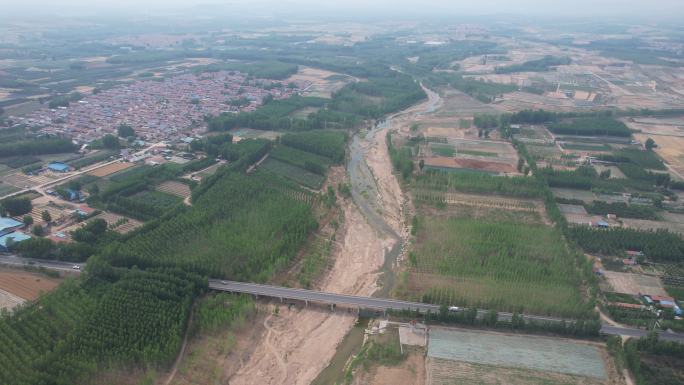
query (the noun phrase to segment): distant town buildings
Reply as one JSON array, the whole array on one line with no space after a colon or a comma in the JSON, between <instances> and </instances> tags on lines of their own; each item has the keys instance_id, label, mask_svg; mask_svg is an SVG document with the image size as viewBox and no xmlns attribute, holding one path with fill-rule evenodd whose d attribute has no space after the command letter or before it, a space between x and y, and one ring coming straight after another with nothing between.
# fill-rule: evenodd
<instances>
[{"instance_id":1,"label":"distant town buildings","mask_svg":"<svg viewBox=\"0 0 684 385\"><path fill-rule=\"evenodd\" d=\"M119 125L125 123L133 127L137 135L151 141L180 139L188 134L198 134L206 129L205 117L218 115L225 112L253 111L261 105L264 98L269 95L276 99L283 99L299 92L299 88L291 88L286 84L275 81L259 79L248 80L246 75L238 72L219 71L196 74L184 74L161 80L144 80L106 90L87 96L83 99L64 108L51 109L46 108L35 111L24 117L15 117L14 120L47 134L65 135L81 143L88 143L107 134L115 134Z\"/></svg>"}]
</instances>

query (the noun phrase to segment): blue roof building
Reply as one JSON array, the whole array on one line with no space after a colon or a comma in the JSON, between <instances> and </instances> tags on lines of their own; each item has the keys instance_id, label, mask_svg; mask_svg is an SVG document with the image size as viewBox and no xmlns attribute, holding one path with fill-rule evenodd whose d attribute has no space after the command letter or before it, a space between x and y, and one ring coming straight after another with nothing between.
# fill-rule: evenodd
<instances>
[{"instance_id":1,"label":"blue roof building","mask_svg":"<svg viewBox=\"0 0 684 385\"><path fill-rule=\"evenodd\" d=\"M57 172L67 172L70 170L70 166L64 163L58 162L50 162L47 167L50 171Z\"/></svg>"},{"instance_id":2,"label":"blue roof building","mask_svg":"<svg viewBox=\"0 0 684 385\"><path fill-rule=\"evenodd\" d=\"M11 233L15 230L23 226L23 223L15 220L11 218L1 217L0 218L0 236L2 236L6 234Z\"/></svg>"},{"instance_id":3,"label":"blue roof building","mask_svg":"<svg viewBox=\"0 0 684 385\"><path fill-rule=\"evenodd\" d=\"M27 240L31 238L30 236L20 232L14 232L0 236L0 251L7 252L10 245Z\"/></svg>"}]
</instances>

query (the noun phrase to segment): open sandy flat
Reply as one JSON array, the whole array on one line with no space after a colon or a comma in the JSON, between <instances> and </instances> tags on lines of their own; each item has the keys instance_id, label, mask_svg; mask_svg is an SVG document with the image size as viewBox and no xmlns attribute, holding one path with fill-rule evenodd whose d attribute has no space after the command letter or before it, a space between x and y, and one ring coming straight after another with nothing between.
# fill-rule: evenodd
<instances>
[{"instance_id":1,"label":"open sandy flat","mask_svg":"<svg viewBox=\"0 0 684 385\"><path fill-rule=\"evenodd\" d=\"M644 275L629 273L623 273L611 271L606 271L605 276L615 292L627 294L636 294L663 295L667 295L658 278Z\"/></svg>"}]
</instances>

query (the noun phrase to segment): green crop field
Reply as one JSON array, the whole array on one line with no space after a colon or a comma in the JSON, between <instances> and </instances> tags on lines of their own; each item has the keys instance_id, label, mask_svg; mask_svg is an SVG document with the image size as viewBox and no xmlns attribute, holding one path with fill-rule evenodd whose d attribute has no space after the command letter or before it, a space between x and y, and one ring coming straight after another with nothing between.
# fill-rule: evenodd
<instances>
[{"instance_id":1,"label":"green crop field","mask_svg":"<svg viewBox=\"0 0 684 385\"><path fill-rule=\"evenodd\" d=\"M182 200L180 197L169 194L163 192L151 190L146 190L136 194L131 197L132 198L139 202L164 209L168 209L181 202Z\"/></svg>"},{"instance_id":2,"label":"green crop field","mask_svg":"<svg viewBox=\"0 0 684 385\"><path fill-rule=\"evenodd\" d=\"M302 168L306 167L307 162L319 165L324 169L328 167L332 162L329 158L309 152L300 150L286 145L280 145L273 149L270 156L271 157L276 159Z\"/></svg>"},{"instance_id":3,"label":"green crop field","mask_svg":"<svg viewBox=\"0 0 684 385\"><path fill-rule=\"evenodd\" d=\"M473 150L461 149L463 150L458 150L458 154L473 155L477 156L494 157L498 157L498 154L490 152L481 151Z\"/></svg>"},{"instance_id":4,"label":"green crop field","mask_svg":"<svg viewBox=\"0 0 684 385\"><path fill-rule=\"evenodd\" d=\"M456 152L453 146L445 145L434 145L434 144L430 146L433 153L434 154L440 156L450 157L454 156L455 152Z\"/></svg>"},{"instance_id":5,"label":"green crop field","mask_svg":"<svg viewBox=\"0 0 684 385\"><path fill-rule=\"evenodd\" d=\"M557 229L541 225L531 225L513 222L491 222L486 219L458 218L432 218L419 220L415 246L409 257L411 267L406 289L408 299L452 305L469 306L509 311L522 310L529 313L579 316L588 310L579 290L581 275L575 258L568 250Z\"/></svg>"},{"instance_id":6,"label":"green crop field","mask_svg":"<svg viewBox=\"0 0 684 385\"><path fill-rule=\"evenodd\" d=\"M261 166L263 168L294 181L306 187L314 189L320 189L325 180L324 176L310 172L302 168L277 160L269 157Z\"/></svg>"}]
</instances>

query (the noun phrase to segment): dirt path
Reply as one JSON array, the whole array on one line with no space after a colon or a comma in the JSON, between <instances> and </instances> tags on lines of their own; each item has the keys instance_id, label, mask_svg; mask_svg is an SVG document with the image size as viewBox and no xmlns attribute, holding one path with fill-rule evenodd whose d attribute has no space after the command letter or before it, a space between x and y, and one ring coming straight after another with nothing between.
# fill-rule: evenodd
<instances>
[{"instance_id":1,"label":"dirt path","mask_svg":"<svg viewBox=\"0 0 684 385\"><path fill-rule=\"evenodd\" d=\"M604 313L601 310L597 305L595 309L598 311L600 318L601 321L608 324L612 326L626 328L630 327L617 322L613 320L608 316Z\"/></svg>"},{"instance_id":2,"label":"dirt path","mask_svg":"<svg viewBox=\"0 0 684 385\"><path fill-rule=\"evenodd\" d=\"M184 357L188 340L188 336L193 317L193 311L195 310L191 309L189 318L182 346L180 351L175 361L168 378L163 385L170 385L174 379L176 375L178 367L183 358Z\"/></svg>"},{"instance_id":3,"label":"dirt path","mask_svg":"<svg viewBox=\"0 0 684 385\"><path fill-rule=\"evenodd\" d=\"M265 338L265 347L269 350L276 360L280 369L282 375L281 378L287 378L287 366L285 362L279 353L276 349L271 342L270 338L272 333L275 334L279 334L272 329L268 324L268 321L274 316L271 314L264 320L263 325L267 331L267 334Z\"/></svg>"}]
</instances>

